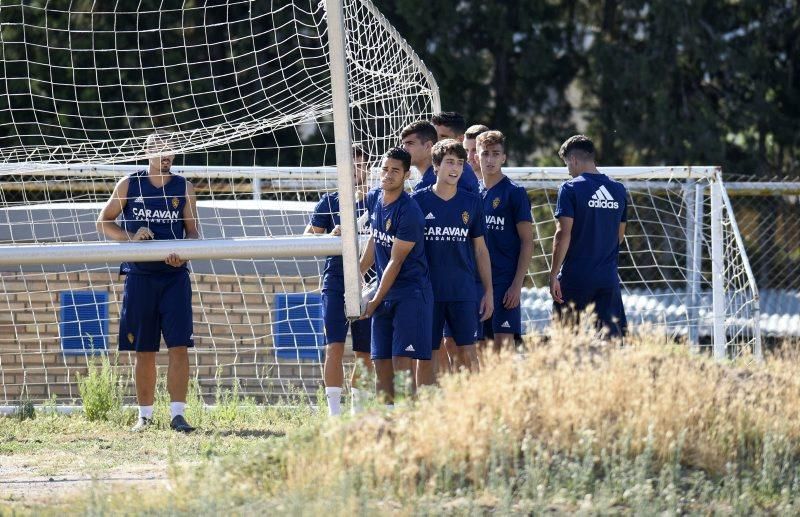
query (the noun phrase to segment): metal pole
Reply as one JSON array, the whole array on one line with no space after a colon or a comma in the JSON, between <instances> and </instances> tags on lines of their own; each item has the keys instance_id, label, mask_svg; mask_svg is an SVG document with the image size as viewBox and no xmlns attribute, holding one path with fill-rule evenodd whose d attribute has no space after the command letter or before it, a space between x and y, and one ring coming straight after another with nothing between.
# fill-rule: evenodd
<instances>
[{"instance_id":1,"label":"metal pole","mask_svg":"<svg viewBox=\"0 0 800 517\"><path fill-rule=\"evenodd\" d=\"M686 236L687 240L686 244L687 254L686 260L687 278L687 290L684 302L686 307L687 321L687 336L690 347L693 352L699 352L698 310L697 297L699 286L699 234L698 230L702 225L702 190L695 180L689 180L684 188L684 201L686 208ZM698 204L698 192L700 196L700 204Z\"/></svg>"},{"instance_id":2,"label":"metal pole","mask_svg":"<svg viewBox=\"0 0 800 517\"><path fill-rule=\"evenodd\" d=\"M718 177L711 182L711 242L712 276L713 352L715 359L721 360L726 358L727 348L725 326L725 302L724 261L724 247L722 225L723 200L722 199L721 184Z\"/></svg>"},{"instance_id":3,"label":"metal pole","mask_svg":"<svg viewBox=\"0 0 800 517\"><path fill-rule=\"evenodd\" d=\"M316 256L337 255L341 253L341 238L331 236L322 236L311 238L306 236L294 237L270 237L196 240L190 239L126 242L90 242L62 244L40 244L32 245L0 246L0 265L77 264L101 262L150 261L162 261L171 253L176 253L182 258L188 260L282 258L288 258L300 256Z\"/></svg>"},{"instance_id":4,"label":"metal pole","mask_svg":"<svg viewBox=\"0 0 800 517\"><path fill-rule=\"evenodd\" d=\"M326 0L326 7L328 28L329 64L331 79L334 131L336 153L343 265L345 292L345 312L347 317L354 318L361 314L361 278L358 261L359 257L356 218L351 132L349 95L347 79L346 41L344 11L342 0Z\"/></svg>"}]
</instances>

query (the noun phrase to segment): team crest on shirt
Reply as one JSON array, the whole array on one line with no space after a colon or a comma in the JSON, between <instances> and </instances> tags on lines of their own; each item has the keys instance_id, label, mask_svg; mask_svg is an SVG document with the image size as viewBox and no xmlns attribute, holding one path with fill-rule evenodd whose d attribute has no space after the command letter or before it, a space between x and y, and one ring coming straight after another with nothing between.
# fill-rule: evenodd
<instances>
[{"instance_id":1,"label":"team crest on shirt","mask_svg":"<svg viewBox=\"0 0 800 517\"><path fill-rule=\"evenodd\" d=\"M492 202L492 208L495 209L499 206L500 202L500 198L498 197L496 197Z\"/></svg>"},{"instance_id":2,"label":"team crest on shirt","mask_svg":"<svg viewBox=\"0 0 800 517\"><path fill-rule=\"evenodd\" d=\"M464 211L462 214L462 220L464 225L467 225L469 221L469 213L468 211Z\"/></svg>"},{"instance_id":3,"label":"team crest on shirt","mask_svg":"<svg viewBox=\"0 0 800 517\"><path fill-rule=\"evenodd\" d=\"M132 333L128 333L127 336L127 340L128 338L129 343L133 344L134 342L135 337Z\"/></svg>"},{"instance_id":4,"label":"team crest on shirt","mask_svg":"<svg viewBox=\"0 0 800 517\"><path fill-rule=\"evenodd\" d=\"M392 223L391 218L389 218L388 220L387 218L385 225L385 230L388 232L390 230Z\"/></svg>"},{"instance_id":5,"label":"team crest on shirt","mask_svg":"<svg viewBox=\"0 0 800 517\"><path fill-rule=\"evenodd\" d=\"M176 209L177 208L178 208L180 202L178 198L177 197L173 197L171 201L172 207Z\"/></svg>"}]
</instances>

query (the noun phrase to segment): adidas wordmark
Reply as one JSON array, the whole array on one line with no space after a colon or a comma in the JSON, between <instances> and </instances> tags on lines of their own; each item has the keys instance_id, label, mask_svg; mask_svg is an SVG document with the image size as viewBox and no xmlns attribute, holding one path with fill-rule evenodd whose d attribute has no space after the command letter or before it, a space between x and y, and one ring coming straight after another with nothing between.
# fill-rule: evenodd
<instances>
[{"instance_id":1,"label":"adidas wordmark","mask_svg":"<svg viewBox=\"0 0 800 517\"><path fill-rule=\"evenodd\" d=\"M429 212L425 217L426 220L431 220L435 219L435 216L431 213Z\"/></svg>"},{"instance_id":2,"label":"adidas wordmark","mask_svg":"<svg viewBox=\"0 0 800 517\"><path fill-rule=\"evenodd\" d=\"M589 207L598 208L616 209L619 208L619 203L615 201L613 197L603 184L602 184L592 196L588 204Z\"/></svg>"},{"instance_id":3,"label":"adidas wordmark","mask_svg":"<svg viewBox=\"0 0 800 517\"><path fill-rule=\"evenodd\" d=\"M508 321L504 321L501 325L502 328L510 328L510 325Z\"/></svg>"}]
</instances>

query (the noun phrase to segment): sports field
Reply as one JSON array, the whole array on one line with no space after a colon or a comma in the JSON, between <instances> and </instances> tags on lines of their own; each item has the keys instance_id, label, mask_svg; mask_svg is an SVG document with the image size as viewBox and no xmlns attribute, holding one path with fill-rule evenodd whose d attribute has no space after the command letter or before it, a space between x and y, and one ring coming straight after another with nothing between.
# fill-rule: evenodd
<instances>
[{"instance_id":1,"label":"sports field","mask_svg":"<svg viewBox=\"0 0 800 517\"><path fill-rule=\"evenodd\" d=\"M127 431L135 412L112 409L107 421L89 422L84 415L37 414L31 419L0 418L0 506L5 514L81 512L95 514L321 514L443 514L454 515L562 512L644 514L658 513L797 514L800 489L800 379L796 374L797 346L786 346L781 356L769 356L765 363L719 363L653 337L633 339L625 349L609 348L586 337L558 336L551 342L529 342L524 352L489 359L481 374L445 376L440 387L422 394L418 400L405 399L393 413L376 408L356 417L331 419L302 404L288 409L258 406L225 393L211 410L191 401L187 416L202 429L194 435L179 435L168 430L165 398L159 398L156 428L134 436Z\"/></svg>"}]
</instances>

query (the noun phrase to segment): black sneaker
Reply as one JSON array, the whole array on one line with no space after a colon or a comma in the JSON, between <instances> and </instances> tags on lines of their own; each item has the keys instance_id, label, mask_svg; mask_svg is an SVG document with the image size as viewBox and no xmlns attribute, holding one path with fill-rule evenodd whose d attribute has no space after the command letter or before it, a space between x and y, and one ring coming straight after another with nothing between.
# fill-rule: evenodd
<instances>
[{"instance_id":1,"label":"black sneaker","mask_svg":"<svg viewBox=\"0 0 800 517\"><path fill-rule=\"evenodd\" d=\"M183 415L176 415L172 420L170 424L170 428L176 431L185 433L189 433L194 432L195 428L189 425L185 419Z\"/></svg>"},{"instance_id":2,"label":"black sneaker","mask_svg":"<svg viewBox=\"0 0 800 517\"><path fill-rule=\"evenodd\" d=\"M131 428L131 432L137 432L135 433L141 432L145 430L150 426L152 422L152 418L142 417L140 416L136 424Z\"/></svg>"}]
</instances>

